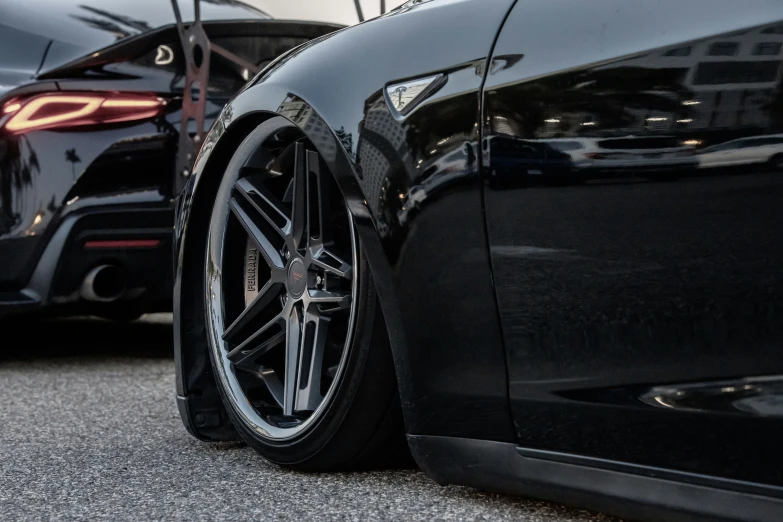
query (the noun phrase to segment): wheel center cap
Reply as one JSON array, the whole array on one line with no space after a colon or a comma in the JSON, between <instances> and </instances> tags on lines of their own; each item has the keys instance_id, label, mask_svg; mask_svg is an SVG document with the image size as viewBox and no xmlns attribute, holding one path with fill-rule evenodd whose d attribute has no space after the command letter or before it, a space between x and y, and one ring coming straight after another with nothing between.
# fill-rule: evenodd
<instances>
[{"instance_id":1,"label":"wheel center cap","mask_svg":"<svg viewBox=\"0 0 783 522\"><path fill-rule=\"evenodd\" d=\"M289 294L293 297L298 298L304 293L307 285L307 276L305 266L303 262L300 258L296 258L291 261L288 270L287 285Z\"/></svg>"}]
</instances>

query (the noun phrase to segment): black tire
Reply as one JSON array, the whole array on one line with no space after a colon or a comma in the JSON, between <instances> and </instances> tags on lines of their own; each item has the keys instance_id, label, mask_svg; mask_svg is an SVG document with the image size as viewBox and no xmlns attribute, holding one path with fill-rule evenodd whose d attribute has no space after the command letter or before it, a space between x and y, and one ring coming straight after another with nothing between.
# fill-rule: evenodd
<instances>
[{"instance_id":1,"label":"black tire","mask_svg":"<svg viewBox=\"0 0 783 522\"><path fill-rule=\"evenodd\" d=\"M247 418L247 396L238 398L236 392L240 377L230 375L232 363L227 363L227 345L214 333L213 321L206 316L213 305L205 291L199 292L204 301L193 305L201 308L193 314L201 320L207 333L210 358L224 406L238 433L255 450L269 460L282 466L303 470L328 471L381 467L410 461L405 439L396 379L388 336L369 268L358 241L354 239L356 272L353 299L353 332L348 332L339 373L334 378L321 408L309 414L308 427L288 438L274 437L259 428L258 420L273 423L271 414L264 417L264 409L257 410L258 418ZM237 149L224 172L216 198L210 209L212 217L209 226L188 233L198 235L198 241L209 248L210 228L215 229L218 216L230 214L226 209L237 179L241 177L240 170L251 158L281 150L290 143L305 143L309 149L314 150L294 125L282 118L276 117L266 121L250 133ZM202 268L191 272L195 279L186 283L204 289L208 283L203 263ZM326 175L333 184L333 179L321 162L321 179ZM225 278L231 267L221 266L221 278ZM287 286L281 302L292 300ZM208 252L203 261L208 263L211 256ZM311 232L310 228L303 234L309 239ZM304 301L305 317L309 303ZM301 338L305 338L303 320ZM283 348L289 350L286 338Z\"/></svg>"}]
</instances>

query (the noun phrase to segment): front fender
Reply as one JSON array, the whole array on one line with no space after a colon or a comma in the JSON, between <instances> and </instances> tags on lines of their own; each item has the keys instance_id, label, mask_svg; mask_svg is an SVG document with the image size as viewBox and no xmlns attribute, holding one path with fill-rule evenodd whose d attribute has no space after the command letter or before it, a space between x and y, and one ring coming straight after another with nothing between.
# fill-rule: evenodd
<instances>
[{"instance_id":1,"label":"front fender","mask_svg":"<svg viewBox=\"0 0 783 522\"><path fill-rule=\"evenodd\" d=\"M204 382L209 372L207 354L183 353L181 308L183 259L187 256L188 226L204 209L197 203L210 198L211 176L219 176L228 151L257 123L278 114L295 123L316 147L337 180L356 223L362 246L372 270L390 336L408 433L513 440L508 404L505 357L492 282L483 217L480 171L479 96L491 44L512 0L442 0L405 6L385 16L303 45L266 69L227 105L206 139L179 205L176 229L178 256L175 286L175 335L179 396L185 397L198 386L204 402ZM383 92L388 85L441 74L446 83L403 118L390 110Z\"/></svg>"}]
</instances>

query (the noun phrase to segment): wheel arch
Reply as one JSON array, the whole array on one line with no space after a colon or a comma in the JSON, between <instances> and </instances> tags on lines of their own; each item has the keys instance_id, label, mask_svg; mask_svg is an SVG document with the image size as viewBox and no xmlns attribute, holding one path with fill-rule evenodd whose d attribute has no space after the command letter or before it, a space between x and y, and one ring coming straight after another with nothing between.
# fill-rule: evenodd
<instances>
[{"instance_id":1,"label":"wheel arch","mask_svg":"<svg viewBox=\"0 0 783 522\"><path fill-rule=\"evenodd\" d=\"M288 118L276 110L275 104L263 103L270 98L269 90L255 88L244 91L226 106L206 138L195 164L192 175L178 201L175 229L175 279L174 290L176 386L180 413L190 433L203 440L238 440L220 400L210 364L206 336L188 310L180 305L184 300L198 298L188 286L183 285L199 267L201 241L187 240L189 231L203 229L207 224L214 195L222 177L222 173L243 140L265 121L278 117L287 119L313 144L335 177L354 220L362 248L371 268L391 345L397 374L403 374L407 359L402 355L406 345L399 310L391 281L390 268L374 223L357 182L351 159L334 133L317 132L300 118ZM318 121L317 130L330 128L319 112L300 97L287 93L285 98L301 105L307 121Z\"/></svg>"},{"instance_id":2,"label":"wheel arch","mask_svg":"<svg viewBox=\"0 0 783 522\"><path fill-rule=\"evenodd\" d=\"M259 125L276 114L260 111L249 112L234 121L229 132L224 111L210 131L200 152L193 172L177 202L174 232L174 294L173 298L175 361L177 402L180 415L188 431L197 438L207 441L231 441L240 440L222 404L210 363L206 336L203 323L194 316L191 308L182 306L183 302L200 298L195 288L183 284L183 280L192 280L205 254L205 241L192 237L188 242L188 233L198 230L204 230L209 221L212 199L222 178L222 172L241 143Z\"/></svg>"}]
</instances>

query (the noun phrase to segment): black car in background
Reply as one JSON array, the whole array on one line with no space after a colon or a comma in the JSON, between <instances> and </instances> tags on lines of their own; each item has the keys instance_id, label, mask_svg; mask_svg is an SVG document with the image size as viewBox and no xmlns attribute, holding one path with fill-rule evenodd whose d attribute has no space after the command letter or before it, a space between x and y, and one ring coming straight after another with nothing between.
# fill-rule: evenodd
<instances>
[{"instance_id":1,"label":"black car in background","mask_svg":"<svg viewBox=\"0 0 783 522\"><path fill-rule=\"evenodd\" d=\"M175 328L178 403L184 423L201 440L244 440L271 461L292 468L318 470L352 469L387 462L408 446L421 468L437 482L529 495L643 520L783 520L783 173L778 156L757 146L722 169L702 168L698 151L716 144L783 133L783 2L767 0L680 0L676 2L610 0L413 0L386 15L306 44L269 66L226 106L208 134L178 206L176 227Z\"/></svg>"},{"instance_id":2,"label":"black car in background","mask_svg":"<svg viewBox=\"0 0 783 522\"><path fill-rule=\"evenodd\" d=\"M89 313L126 320L146 312L171 310L171 243L174 197L184 181L175 169L187 63L177 30L174 9L169 0L0 0L0 314L44 308L58 312ZM339 28L328 24L271 20L267 14L235 0L205 0L200 3L200 21L211 42L229 53L211 53L208 84L205 90L204 123L208 127L228 100L264 65L295 46ZM194 20L194 2L179 0L180 15L186 24ZM198 101L201 85L189 85L193 100ZM196 133L196 120L188 121L188 133Z\"/></svg>"}]
</instances>

